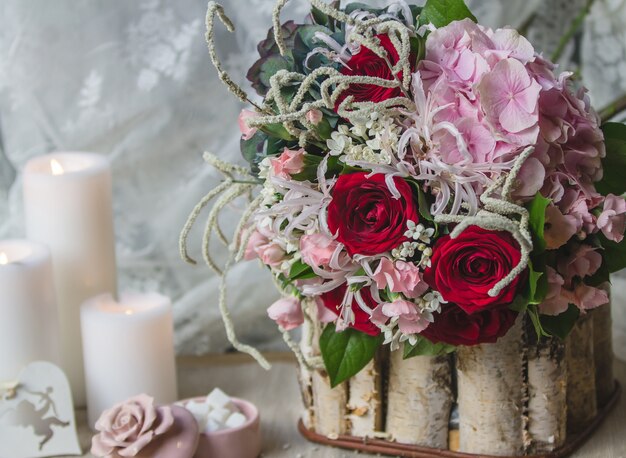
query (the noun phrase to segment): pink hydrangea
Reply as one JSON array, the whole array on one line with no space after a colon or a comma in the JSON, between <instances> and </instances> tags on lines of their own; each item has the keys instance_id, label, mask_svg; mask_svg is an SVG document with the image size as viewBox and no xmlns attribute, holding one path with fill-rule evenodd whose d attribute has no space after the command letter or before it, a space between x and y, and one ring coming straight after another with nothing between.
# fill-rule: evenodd
<instances>
[{"instance_id":1,"label":"pink hydrangea","mask_svg":"<svg viewBox=\"0 0 626 458\"><path fill-rule=\"evenodd\" d=\"M546 272L548 284L548 290L543 302L539 306L539 310L541 314L550 315L558 315L566 311L569 306L569 301L562 293L562 288L565 282L562 276L558 274L556 270L548 266Z\"/></svg>"},{"instance_id":2,"label":"pink hydrangea","mask_svg":"<svg viewBox=\"0 0 626 458\"><path fill-rule=\"evenodd\" d=\"M422 276L421 272L415 264L402 261L398 261L394 262L384 256L380 262L372 277L380 290L389 287L390 292L401 293L411 298L416 298L422 295L429 288Z\"/></svg>"},{"instance_id":3,"label":"pink hydrangea","mask_svg":"<svg viewBox=\"0 0 626 458\"><path fill-rule=\"evenodd\" d=\"M295 150L290 150L285 148L282 154L276 158L271 158L271 167L273 175L285 179L289 179L291 175L299 173L303 170L304 164L304 157L305 153L303 149Z\"/></svg>"},{"instance_id":4,"label":"pink hydrangea","mask_svg":"<svg viewBox=\"0 0 626 458\"><path fill-rule=\"evenodd\" d=\"M607 239L620 243L623 240L626 227L626 202L623 198L610 194L606 196L602 212L597 220L598 229L600 229Z\"/></svg>"},{"instance_id":5,"label":"pink hydrangea","mask_svg":"<svg viewBox=\"0 0 626 458\"><path fill-rule=\"evenodd\" d=\"M568 257L564 257L559 260L558 270L564 277L569 280L575 277L582 278L593 275L598 271L602 263L602 256L598 249L589 245L583 244L576 244L571 248L571 253Z\"/></svg>"},{"instance_id":6,"label":"pink hydrangea","mask_svg":"<svg viewBox=\"0 0 626 458\"><path fill-rule=\"evenodd\" d=\"M300 302L296 297L288 297L277 300L269 307L267 311L269 317L285 330L289 331L302 325L304 318Z\"/></svg>"}]
</instances>

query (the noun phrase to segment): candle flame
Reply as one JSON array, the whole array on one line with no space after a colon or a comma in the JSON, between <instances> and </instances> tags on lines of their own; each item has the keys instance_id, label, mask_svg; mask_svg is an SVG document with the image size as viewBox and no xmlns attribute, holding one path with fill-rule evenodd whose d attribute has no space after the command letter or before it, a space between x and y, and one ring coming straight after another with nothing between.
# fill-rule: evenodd
<instances>
[{"instance_id":1,"label":"candle flame","mask_svg":"<svg viewBox=\"0 0 626 458\"><path fill-rule=\"evenodd\" d=\"M126 310L125 313L127 315L132 315L133 313L133 311L131 310Z\"/></svg>"},{"instance_id":2,"label":"candle flame","mask_svg":"<svg viewBox=\"0 0 626 458\"><path fill-rule=\"evenodd\" d=\"M60 163L55 159L52 159L50 163L52 174L53 175L61 175L64 173L64 169Z\"/></svg>"},{"instance_id":3,"label":"candle flame","mask_svg":"<svg viewBox=\"0 0 626 458\"><path fill-rule=\"evenodd\" d=\"M8 264L9 261L7 256L6 253L2 252L0 252L0 265L4 265Z\"/></svg>"}]
</instances>

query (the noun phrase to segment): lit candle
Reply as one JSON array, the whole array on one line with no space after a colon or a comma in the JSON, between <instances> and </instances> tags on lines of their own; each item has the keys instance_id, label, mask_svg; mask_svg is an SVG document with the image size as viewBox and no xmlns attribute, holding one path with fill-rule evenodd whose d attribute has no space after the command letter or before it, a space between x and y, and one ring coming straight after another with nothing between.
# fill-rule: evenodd
<instances>
[{"instance_id":1,"label":"lit candle","mask_svg":"<svg viewBox=\"0 0 626 458\"><path fill-rule=\"evenodd\" d=\"M58 332L51 263L49 250L43 245L25 240L0 240L0 383L17 380L21 369L31 362L42 360L58 363L55 348Z\"/></svg>"},{"instance_id":2,"label":"lit candle","mask_svg":"<svg viewBox=\"0 0 626 458\"><path fill-rule=\"evenodd\" d=\"M116 279L111 190L111 178L110 165L104 156L88 153L55 153L34 158L25 167L23 183L27 237L50 246L54 268L54 276L59 312L60 340L60 363L70 381L74 401L77 406L85 406L85 392L80 329L80 305L87 299L103 293L116 293Z\"/></svg>"},{"instance_id":3,"label":"lit candle","mask_svg":"<svg viewBox=\"0 0 626 458\"><path fill-rule=\"evenodd\" d=\"M173 323L171 303L167 297L152 293L153 294L123 294L118 303L109 295L102 295L87 301L81 309L81 315L87 396L88 417L90 426L94 426L96 421L103 411L117 403L139 394L144 393L154 397L158 404L167 404L177 401L177 389L175 359L173 337Z\"/></svg>"}]
</instances>

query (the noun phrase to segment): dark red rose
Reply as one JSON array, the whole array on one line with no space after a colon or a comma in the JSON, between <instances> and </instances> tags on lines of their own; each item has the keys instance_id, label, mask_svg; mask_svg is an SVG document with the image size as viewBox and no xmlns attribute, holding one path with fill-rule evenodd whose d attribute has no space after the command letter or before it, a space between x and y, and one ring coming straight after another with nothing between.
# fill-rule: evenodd
<instances>
[{"instance_id":1,"label":"dark red rose","mask_svg":"<svg viewBox=\"0 0 626 458\"><path fill-rule=\"evenodd\" d=\"M407 230L407 221L419 222L418 209L412 188L406 181L398 177L394 177L394 182L401 196L398 200L394 198L385 182L385 174L376 174L366 179L367 173L359 172L340 176L332 191L332 200L328 207L328 227L333 234L337 234L337 240L345 245L348 252L351 256L358 254L370 256L390 251L409 239L404 234Z\"/></svg>"},{"instance_id":2,"label":"dark red rose","mask_svg":"<svg viewBox=\"0 0 626 458\"><path fill-rule=\"evenodd\" d=\"M355 321L351 327L355 329L370 335L375 336L380 334L380 329L371 322L369 314L361 309L355 299L350 306L355 315ZM339 309L344 297L347 287L345 284L335 289L321 295L321 299L325 307L337 314L340 313ZM378 305L374 300L371 295L369 288L364 288L360 290L361 296L366 304L373 309Z\"/></svg>"},{"instance_id":3,"label":"dark red rose","mask_svg":"<svg viewBox=\"0 0 626 458\"><path fill-rule=\"evenodd\" d=\"M387 62L365 46L361 46L360 51L352 56L347 63L347 67L342 67L341 72L344 75L355 76L368 76L391 80L395 79L391 70ZM399 87L391 88L386 88L370 84L351 84L348 89L343 92L337 101L336 110L342 101L350 95L354 97L353 102L380 102L388 99L402 96L403 92ZM388 35L384 34L375 35L380 41L381 46L387 51L389 61L393 66L398 62L399 58L398 52L392 43ZM403 73L397 73L398 80L402 81Z\"/></svg>"},{"instance_id":4,"label":"dark red rose","mask_svg":"<svg viewBox=\"0 0 626 458\"><path fill-rule=\"evenodd\" d=\"M421 334L434 343L442 342L452 345L459 345L470 346L485 343L495 343L497 339L505 335L515 322L518 313L505 307L494 308L469 315L454 304L443 305L442 313L435 315L434 320Z\"/></svg>"},{"instance_id":5,"label":"dark red rose","mask_svg":"<svg viewBox=\"0 0 626 458\"><path fill-rule=\"evenodd\" d=\"M520 275L496 297L489 296L488 291L503 278L519 263L521 256L519 245L509 233L504 231L489 231L476 226L470 226L455 239L448 236L441 237L434 246L431 261L431 267L425 270L424 278L431 287L440 292L443 298L448 302L456 304L466 312L471 314L502 305L510 304L514 299L526 275Z\"/></svg>"}]
</instances>

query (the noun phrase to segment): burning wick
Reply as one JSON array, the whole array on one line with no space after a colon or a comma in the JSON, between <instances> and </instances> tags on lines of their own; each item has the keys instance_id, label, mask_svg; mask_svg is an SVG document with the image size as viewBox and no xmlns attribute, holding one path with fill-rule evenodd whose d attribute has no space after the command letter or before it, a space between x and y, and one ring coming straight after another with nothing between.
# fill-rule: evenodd
<instances>
[{"instance_id":1,"label":"burning wick","mask_svg":"<svg viewBox=\"0 0 626 458\"><path fill-rule=\"evenodd\" d=\"M50 163L52 174L52 175L56 176L61 175L64 173L64 169L58 161L54 159L52 159Z\"/></svg>"},{"instance_id":2,"label":"burning wick","mask_svg":"<svg viewBox=\"0 0 626 458\"><path fill-rule=\"evenodd\" d=\"M133 311L131 310L126 310L125 313L127 315L132 315L133 313Z\"/></svg>"},{"instance_id":3,"label":"burning wick","mask_svg":"<svg viewBox=\"0 0 626 458\"><path fill-rule=\"evenodd\" d=\"M5 252L0 252L0 265L7 265L9 262L8 258Z\"/></svg>"}]
</instances>

